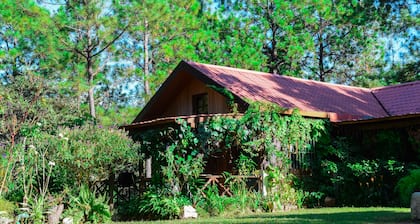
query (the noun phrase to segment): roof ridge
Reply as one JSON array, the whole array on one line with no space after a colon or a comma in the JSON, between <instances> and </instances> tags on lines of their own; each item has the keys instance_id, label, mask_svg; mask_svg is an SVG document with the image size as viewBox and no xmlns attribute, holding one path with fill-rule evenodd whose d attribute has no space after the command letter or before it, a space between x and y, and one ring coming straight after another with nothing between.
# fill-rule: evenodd
<instances>
[{"instance_id":1,"label":"roof ridge","mask_svg":"<svg viewBox=\"0 0 420 224\"><path fill-rule=\"evenodd\" d=\"M332 83L319 81L315 80L301 78L290 76L283 75L270 73L266 72L257 71L246 69L223 66L210 64L202 63L191 61L187 61L188 64L193 65L195 64L224 69L239 71L243 71L245 72L263 75L267 75L274 76L281 78L290 79L296 80L302 82L308 82L317 83L328 86L335 86L347 88L356 89L360 89L365 91L369 91L372 89L363 87L352 86L341 84Z\"/></svg>"},{"instance_id":2,"label":"roof ridge","mask_svg":"<svg viewBox=\"0 0 420 224\"><path fill-rule=\"evenodd\" d=\"M386 86L371 88L372 91L384 89L396 88L403 87L407 86L420 84L420 79L419 81L415 81L403 83L395 84Z\"/></svg>"},{"instance_id":3,"label":"roof ridge","mask_svg":"<svg viewBox=\"0 0 420 224\"><path fill-rule=\"evenodd\" d=\"M243 71L255 73L266 74L272 74L270 73L264 72L252 70L240 68L236 68L232 67L224 66L210 64L202 63L191 61L187 61L188 64L197 64L206 66L210 67L214 67L219 68L232 70Z\"/></svg>"},{"instance_id":4,"label":"roof ridge","mask_svg":"<svg viewBox=\"0 0 420 224\"><path fill-rule=\"evenodd\" d=\"M388 116L391 116L391 114L380 99L376 96L375 92L373 90L371 91L370 92L374 98L385 112Z\"/></svg>"}]
</instances>

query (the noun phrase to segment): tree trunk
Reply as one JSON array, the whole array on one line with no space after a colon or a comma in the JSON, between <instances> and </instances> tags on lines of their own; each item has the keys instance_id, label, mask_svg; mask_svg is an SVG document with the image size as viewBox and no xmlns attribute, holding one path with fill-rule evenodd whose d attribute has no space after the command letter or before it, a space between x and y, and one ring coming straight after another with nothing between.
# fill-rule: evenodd
<instances>
[{"instance_id":1,"label":"tree trunk","mask_svg":"<svg viewBox=\"0 0 420 224\"><path fill-rule=\"evenodd\" d=\"M94 55L92 53L92 47L91 49L92 44L92 40L90 37L90 29L88 29L87 32L88 43L85 50L86 52L86 69L88 80L89 87L88 94L88 100L90 112L90 115L95 118L96 116L95 106L94 97L94 86L93 82L94 77L93 66L93 59Z\"/></svg>"},{"instance_id":2,"label":"tree trunk","mask_svg":"<svg viewBox=\"0 0 420 224\"><path fill-rule=\"evenodd\" d=\"M146 100L149 99L151 93L150 89L149 76L149 54L148 49L149 45L148 22L146 18L144 21L144 29L145 27L144 36L144 41L143 39L144 49L144 91L146 98Z\"/></svg>"},{"instance_id":3,"label":"tree trunk","mask_svg":"<svg viewBox=\"0 0 420 224\"><path fill-rule=\"evenodd\" d=\"M114 198L115 182L115 174L112 170L109 175L108 184L108 188L109 200L108 204L110 205L111 210L113 209L114 205Z\"/></svg>"},{"instance_id":4,"label":"tree trunk","mask_svg":"<svg viewBox=\"0 0 420 224\"><path fill-rule=\"evenodd\" d=\"M94 91L93 80L93 76L89 75L89 85L90 87L88 91L89 104L90 114L92 117L96 117L95 105L94 98ZM91 68L90 69L91 71Z\"/></svg>"},{"instance_id":5,"label":"tree trunk","mask_svg":"<svg viewBox=\"0 0 420 224\"><path fill-rule=\"evenodd\" d=\"M318 62L319 66L319 81L325 82L324 60L324 53L323 36L323 21L321 17L320 20L320 30L318 34L319 48Z\"/></svg>"}]
</instances>

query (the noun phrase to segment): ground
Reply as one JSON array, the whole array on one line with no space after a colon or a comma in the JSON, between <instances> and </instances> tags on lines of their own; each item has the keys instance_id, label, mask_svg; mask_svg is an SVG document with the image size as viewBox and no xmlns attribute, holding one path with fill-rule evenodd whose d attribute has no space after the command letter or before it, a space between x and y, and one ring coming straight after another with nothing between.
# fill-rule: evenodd
<instances>
[{"instance_id":1,"label":"ground","mask_svg":"<svg viewBox=\"0 0 420 224\"><path fill-rule=\"evenodd\" d=\"M410 208L380 208L376 207L368 208L354 208L346 207L344 208L331 208L309 209L303 209L295 211L287 212L268 213L254 214L254 213L226 218L216 217L218 218L200 218L196 220L174 220L166 221L144 222L122 222L117 224L140 224L149 223L153 224L160 223L240 223L285 223L292 224L309 223L314 224L329 223L358 224L395 223L399 224L420 223L420 222L414 222L410 220Z\"/></svg>"}]
</instances>

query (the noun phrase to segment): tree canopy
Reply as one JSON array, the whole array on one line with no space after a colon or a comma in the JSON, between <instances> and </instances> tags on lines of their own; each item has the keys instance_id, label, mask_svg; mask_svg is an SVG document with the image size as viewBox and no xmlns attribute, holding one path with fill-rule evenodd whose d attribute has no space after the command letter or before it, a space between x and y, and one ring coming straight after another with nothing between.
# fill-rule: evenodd
<instances>
[{"instance_id":1,"label":"tree canopy","mask_svg":"<svg viewBox=\"0 0 420 224\"><path fill-rule=\"evenodd\" d=\"M5 87L24 80L18 77L38 76L42 78L55 93L47 96L51 99L68 98L81 114L88 113L106 125L128 123L135 113L134 108L142 107L159 87L180 60L187 60L269 72L281 75L285 75L336 83L370 87L419 80L418 61L418 2L413 0L403 1L378 0L355 1L275 1L241 0L219 1L196 0L142 1L108 1L104 0L86 1L63 0L25 1L6 1L0 5L0 84ZM118 113L125 115L126 119L117 118Z\"/></svg>"}]
</instances>

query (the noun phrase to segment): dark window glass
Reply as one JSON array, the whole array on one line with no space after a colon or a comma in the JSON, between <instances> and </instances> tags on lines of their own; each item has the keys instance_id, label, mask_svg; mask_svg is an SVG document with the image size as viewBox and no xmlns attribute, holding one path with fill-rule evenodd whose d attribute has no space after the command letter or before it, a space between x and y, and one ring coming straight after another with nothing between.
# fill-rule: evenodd
<instances>
[{"instance_id":1,"label":"dark window glass","mask_svg":"<svg viewBox=\"0 0 420 224\"><path fill-rule=\"evenodd\" d=\"M207 114L208 112L208 94L206 93L204 93L202 94L193 95L192 97L193 109L193 114Z\"/></svg>"}]
</instances>

